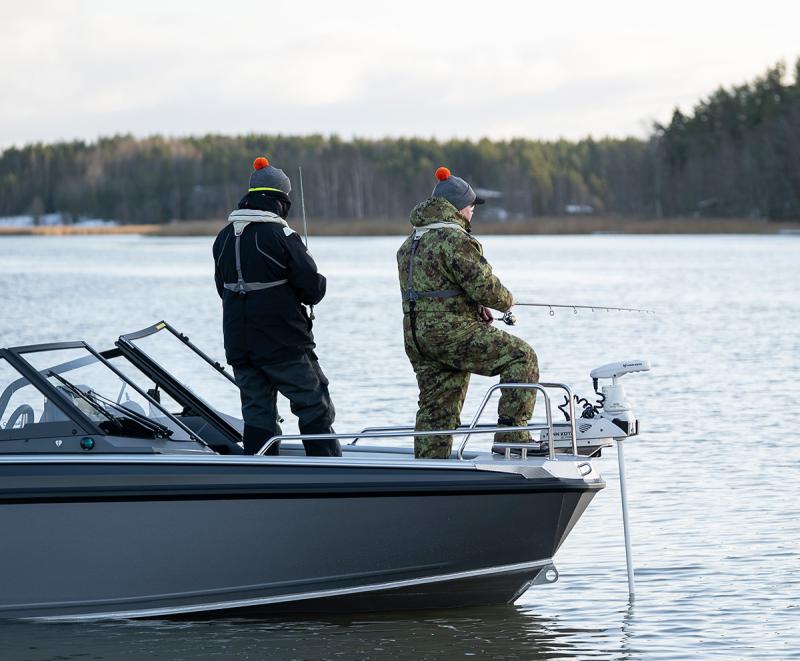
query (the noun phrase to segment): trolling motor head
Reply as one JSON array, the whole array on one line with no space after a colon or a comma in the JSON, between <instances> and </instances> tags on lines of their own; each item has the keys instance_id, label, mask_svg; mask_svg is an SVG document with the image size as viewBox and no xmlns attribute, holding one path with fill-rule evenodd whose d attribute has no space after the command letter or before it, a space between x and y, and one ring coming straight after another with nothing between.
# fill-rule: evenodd
<instances>
[{"instance_id":1,"label":"trolling motor head","mask_svg":"<svg viewBox=\"0 0 800 661\"><path fill-rule=\"evenodd\" d=\"M593 384L595 392L600 394L597 388L599 379L604 378L611 378L616 386L618 378L625 374L643 371L649 371L650 367L648 361L639 359L640 360L631 360L608 363L592 370L590 376L593 380Z\"/></svg>"},{"instance_id":2,"label":"trolling motor head","mask_svg":"<svg viewBox=\"0 0 800 661\"><path fill-rule=\"evenodd\" d=\"M623 386L619 381L620 377L629 373L649 371L650 367L647 361L639 359L605 364L592 370L590 374L592 379L595 392L600 395L602 400L600 416L610 420L622 433L618 436L622 438L638 433L638 422L634 416ZM602 387L602 392L598 390L598 379L611 379L613 383Z\"/></svg>"},{"instance_id":3,"label":"trolling motor head","mask_svg":"<svg viewBox=\"0 0 800 661\"><path fill-rule=\"evenodd\" d=\"M650 367L648 361L639 359L640 360L631 360L609 363L596 368L591 371L590 375L593 379L618 377L628 373L643 371L649 371Z\"/></svg>"}]
</instances>

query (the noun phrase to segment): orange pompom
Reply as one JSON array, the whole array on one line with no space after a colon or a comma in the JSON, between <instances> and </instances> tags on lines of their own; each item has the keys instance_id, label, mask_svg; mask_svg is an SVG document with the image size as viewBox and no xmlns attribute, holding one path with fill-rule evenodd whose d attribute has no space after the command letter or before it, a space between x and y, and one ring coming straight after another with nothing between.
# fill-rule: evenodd
<instances>
[{"instance_id":1,"label":"orange pompom","mask_svg":"<svg viewBox=\"0 0 800 661\"><path fill-rule=\"evenodd\" d=\"M449 169L445 167L439 167L435 173L436 178L440 181L444 181L450 177L451 173Z\"/></svg>"},{"instance_id":2,"label":"orange pompom","mask_svg":"<svg viewBox=\"0 0 800 661\"><path fill-rule=\"evenodd\" d=\"M254 170L259 170L269 166L269 162L267 158L263 157L259 157L254 160L253 165Z\"/></svg>"}]
</instances>

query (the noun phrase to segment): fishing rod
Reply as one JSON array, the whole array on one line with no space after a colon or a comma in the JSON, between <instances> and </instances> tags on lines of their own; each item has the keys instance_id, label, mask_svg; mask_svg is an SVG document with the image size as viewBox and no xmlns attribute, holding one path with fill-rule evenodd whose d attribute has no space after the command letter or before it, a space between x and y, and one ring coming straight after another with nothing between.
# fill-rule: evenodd
<instances>
[{"instance_id":1,"label":"fishing rod","mask_svg":"<svg viewBox=\"0 0 800 661\"><path fill-rule=\"evenodd\" d=\"M304 235L304 243L307 251L308 249L308 237L307 220L304 195L302 172L302 166L298 165L299 184L300 188L301 206L301 211L303 223ZM314 309L314 305L309 305L309 317L311 320L315 320Z\"/></svg>"},{"instance_id":2,"label":"fishing rod","mask_svg":"<svg viewBox=\"0 0 800 661\"><path fill-rule=\"evenodd\" d=\"M549 304L545 303L536 303L514 302L512 306L541 307L546 307L550 309L550 317L555 314L553 308L563 308L572 309L576 315L578 309L587 309L593 311L597 310L638 312L650 314L655 314L655 310L621 307L612 307L592 305Z\"/></svg>"},{"instance_id":3,"label":"fishing rod","mask_svg":"<svg viewBox=\"0 0 800 661\"><path fill-rule=\"evenodd\" d=\"M548 307L550 316L554 316L555 312L553 308L561 308L572 309L574 314L578 314L579 309L615 311L619 311L638 312L650 314L655 314L654 310L633 308L600 306L560 304L533 303L515 302L512 306L541 307ZM509 310L500 317L493 317L494 320L503 322L508 325L516 325L517 321L516 316Z\"/></svg>"}]
</instances>

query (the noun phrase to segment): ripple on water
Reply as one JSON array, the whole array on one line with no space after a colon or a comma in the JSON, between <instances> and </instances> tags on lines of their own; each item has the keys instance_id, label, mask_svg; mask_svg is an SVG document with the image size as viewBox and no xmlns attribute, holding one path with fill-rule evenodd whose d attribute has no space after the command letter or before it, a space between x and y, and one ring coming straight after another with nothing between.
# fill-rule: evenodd
<instances>
[{"instance_id":1,"label":"ripple on water","mask_svg":"<svg viewBox=\"0 0 800 661\"><path fill-rule=\"evenodd\" d=\"M596 463L608 482L557 554L560 582L531 589L510 607L322 619L108 622L81 624L0 624L1 659L328 659L434 659L468 657L507 659L800 659L797 634L800 608L800 497L795 412L800 410L800 298L800 243L788 237L490 237L484 241L487 257L518 299L633 305L657 309L657 315L558 312L518 309L519 325L510 331L529 340L537 350L543 378L571 383L579 394L591 395L590 368L611 360L645 357L654 365L652 373L625 377L627 392L642 422L642 435L625 444L637 599L628 605L615 451L609 451ZM3 239L0 281L5 314L0 316L2 346L82 338L102 349L111 345L116 336L166 318L214 356L221 354L220 304L211 283L210 239L153 239L109 237ZM414 419L417 386L403 351L394 254L400 239L314 238L314 256L329 279L328 297L317 309L316 336L342 430L358 429L368 424L408 424ZM475 376L466 400L465 417L471 416L490 380ZM295 432L290 415L285 431Z\"/></svg>"}]
</instances>

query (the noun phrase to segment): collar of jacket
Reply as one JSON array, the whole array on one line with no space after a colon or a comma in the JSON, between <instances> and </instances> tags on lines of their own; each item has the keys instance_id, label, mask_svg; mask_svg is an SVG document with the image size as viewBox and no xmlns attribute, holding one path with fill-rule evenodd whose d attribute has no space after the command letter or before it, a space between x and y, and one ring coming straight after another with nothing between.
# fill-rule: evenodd
<instances>
[{"instance_id":1,"label":"collar of jacket","mask_svg":"<svg viewBox=\"0 0 800 661\"><path fill-rule=\"evenodd\" d=\"M454 205L444 198L438 197L433 197L417 205L411 212L410 221L411 225L415 228L422 228L438 223L444 223L455 224L468 233L471 232L471 223L456 209Z\"/></svg>"},{"instance_id":2,"label":"collar of jacket","mask_svg":"<svg viewBox=\"0 0 800 661\"><path fill-rule=\"evenodd\" d=\"M228 222L233 224L235 235L240 236L247 225L251 223L273 223L281 225L288 229L288 223L275 213L254 209L236 209L228 216Z\"/></svg>"},{"instance_id":3,"label":"collar of jacket","mask_svg":"<svg viewBox=\"0 0 800 661\"><path fill-rule=\"evenodd\" d=\"M444 221L440 222L436 222L428 224L422 227L416 227L414 233L414 238L417 239L421 238L423 234L430 230L439 229L451 229L467 233L467 230L462 225L455 222L447 222Z\"/></svg>"}]
</instances>

